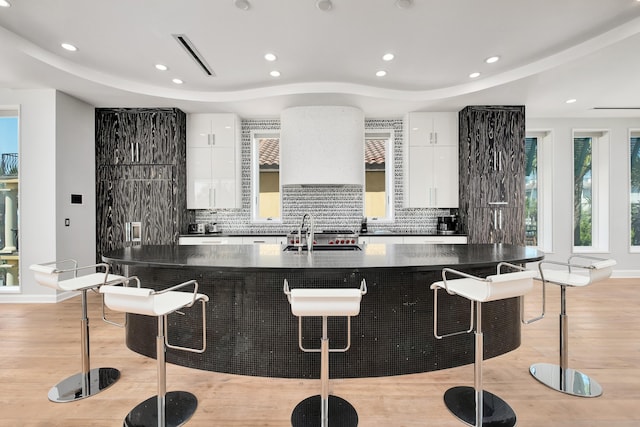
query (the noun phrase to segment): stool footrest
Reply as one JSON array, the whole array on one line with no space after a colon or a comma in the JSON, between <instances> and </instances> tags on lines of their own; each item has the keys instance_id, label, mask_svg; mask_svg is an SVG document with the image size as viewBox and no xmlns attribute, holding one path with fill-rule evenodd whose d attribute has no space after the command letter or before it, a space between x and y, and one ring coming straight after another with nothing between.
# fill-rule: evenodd
<instances>
[{"instance_id":1,"label":"stool footrest","mask_svg":"<svg viewBox=\"0 0 640 427\"><path fill-rule=\"evenodd\" d=\"M307 398L300 402L295 408L292 413L291 420L292 427L316 427L321 426L321 395L315 395ZM356 427L358 424L358 416L354 407L347 401L337 396L329 395L328 400L328 427Z\"/></svg>"},{"instance_id":2,"label":"stool footrest","mask_svg":"<svg viewBox=\"0 0 640 427\"><path fill-rule=\"evenodd\" d=\"M574 369L568 368L563 369L558 365L546 363L537 363L530 366L530 372L532 376L545 385L557 391L575 396L584 397L597 397L601 395L603 390L599 383L588 376Z\"/></svg>"},{"instance_id":3,"label":"stool footrest","mask_svg":"<svg viewBox=\"0 0 640 427\"><path fill-rule=\"evenodd\" d=\"M83 399L99 393L114 384L120 377L120 371L114 368L95 368L90 370L87 374L79 373L73 375L61 381L50 389L48 393L49 400L53 402L62 403L75 401ZM83 383L87 383L83 391Z\"/></svg>"},{"instance_id":4,"label":"stool footrest","mask_svg":"<svg viewBox=\"0 0 640 427\"><path fill-rule=\"evenodd\" d=\"M445 392L444 398L445 404L449 410L453 414L465 423L471 426L477 426L476 420L475 388L459 386L451 388ZM480 426L485 427L512 427L516 425L516 415L512 408L503 400L499 397L485 390L483 392L483 420Z\"/></svg>"},{"instance_id":5,"label":"stool footrest","mask_svg":"<svg viewBox=\"0 0 640 427\"><path fill-rule=\"evenodd\" d=\"M165 427L172 427L182 426L190 419L197 409L197 399L195 395L185 391L172 391L165 394ZM158 396L156 395L149 398L132 409L126 417L123 426L126 427L157 427L158 423Z\"/></svg>"}]
</instances>

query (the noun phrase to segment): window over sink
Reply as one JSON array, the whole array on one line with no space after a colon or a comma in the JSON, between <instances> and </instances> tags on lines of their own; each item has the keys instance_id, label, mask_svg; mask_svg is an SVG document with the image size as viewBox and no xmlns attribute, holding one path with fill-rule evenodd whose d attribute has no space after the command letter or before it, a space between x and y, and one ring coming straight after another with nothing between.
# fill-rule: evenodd
<instances>
[{"instance_id":1,"label":"window over sink","mask_svg":"<svg viewBox=\"0 0 640 427\"><path fill-rule=\"evenodd\" d=\"M278 131L252 132L252 193L253 206L252 215L254 221L270 221L279 220L281 216L281 203L279 162L280 164L279 147L280 136Z\"/></svg>"}]
</instances>

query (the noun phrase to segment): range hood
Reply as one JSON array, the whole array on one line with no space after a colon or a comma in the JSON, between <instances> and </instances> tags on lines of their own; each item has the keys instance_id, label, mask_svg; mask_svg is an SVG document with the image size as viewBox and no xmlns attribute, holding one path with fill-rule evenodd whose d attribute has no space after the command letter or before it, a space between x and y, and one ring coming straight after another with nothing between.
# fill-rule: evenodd
<instances>
[{"instance_id":1,"label":"range hood","mask_svg":"<svg viewBox=\"0 0 640 427\"><path fill-rule=\"evenodd\" d=\"M289 108L282 111L281 116L280 151L280 177L282 185L345 185L349 184L364 185L364 114L359 108L340 106L307 106Z\"/></svg>"}]
</instances>

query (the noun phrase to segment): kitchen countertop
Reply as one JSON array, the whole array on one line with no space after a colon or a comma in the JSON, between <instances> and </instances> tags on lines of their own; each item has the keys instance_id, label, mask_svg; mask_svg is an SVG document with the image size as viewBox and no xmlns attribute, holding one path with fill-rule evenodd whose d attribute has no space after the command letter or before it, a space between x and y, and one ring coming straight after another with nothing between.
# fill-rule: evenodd
<instances>
[{"instance_id":1,"label":"kitchen countertop","mask_svg":"<svg viewBox=\"0 0 640 427\"><path fill-rule=\"evenodd\" d=\"M271 233L237 233L233 232L229 233L225 232L219 232L217 233L184 234L179 235L182 237L259 237L268 237L272 236L279 237L284 237L290 233L279 233L275 232ZM366 233L357 233L360 237L383 236L431 236L444 237L463 236L467 236L467 234L460 233L444 235L435 233L409 232L388 231L377 231Z\"/></svg>"},{"instance_id":2,"label":"kitchen countertop","mask_svg":"<svg viewBox=\"0 0 640 427\"><path fill-rule=\"evenodd\" d=\"M438 270L444 267L458 266L459 268L492 265L502 261L517 263L541 260L544 254L534 248L502 244L475 244L471 245L437 244L373 244L363 245L360 251L331 250L307 252L283 251L281 245L273 244L256 245L136 246L113 251L102 256L104 261L125 265L141 265L153 267L178 267L219 268L244 270L251 269L265 270L274 269L344 269L348 270L361 269L399 268L418 270Z\"/></svg>"}]
</instances>

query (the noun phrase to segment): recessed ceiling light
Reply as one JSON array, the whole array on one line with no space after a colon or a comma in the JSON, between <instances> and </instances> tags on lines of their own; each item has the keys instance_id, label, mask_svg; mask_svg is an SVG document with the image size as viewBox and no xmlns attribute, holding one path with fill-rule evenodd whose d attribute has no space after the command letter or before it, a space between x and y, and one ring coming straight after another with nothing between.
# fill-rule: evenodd
<instances>
[{"instance_id":1,"label":"recessed ceiling light","mask_svg":"<svg viewBox=\"0 0 640 427\"><path fill-rule=\"evenodd\" d=\"M573 99L569 99L565 101L567 104L571 104L577 102L577 99L571 98Z\"/></svg>"},{"instance_id":2,"label":"recessed ceiling light","mask_svg":"<svg viewBox=\"0 0 640 427\"><path fill-rule=\"evenodd\" d=\"M271 53L267 53L264 55L264 59L268 61L274 61L278 58L277 57L275 54Z\"/></svg>"},{"instance_id":3,"label":"recessed ceiling light","mask_svg":"<svg viewBox=\"0 0 640 427\"><path fill-rule=\"evenodd\" d=\"M386 76L387 72L383 70L380 70L376 72L376 76L378 77L382 77Z\"/></svg>"},{"instance_id":4,"label":"recessed ceiling light","mask_svg":"<svg viewBox=\"0 0 640 427\"><path fill-rule=\"evenodd\" d=\"M174 78L173 80L172 78L172 82L179 85L184 83L183 80L182 80L178 78Z\"/></svg>"},{"instance_id":5,"label":"recessed ceiling light","mask_svg":"<svg viewBox=\"0 0 640 427\"><path fill-rule=\"evenodd\" d=\"M316 7L321 10L323 11L327 11L331 10L333 5L332 4L331 0L317 0L316 3Z\"/></svg>"},{"instance_id":6,"label":"recessed ceiling light","mask_svg":"<svg viewBox=\"0 0 640 427\"><path fill-rule=\"evenodd\" d=\"M0 0L0 7L9 7L12 5L6 0Z\"/></svg>"},{"instance_id":7,"label":"recessed ceiling light","mask_svg":"<svg viewBox=\"0 0 640 427\"><path fill-rule=\"evenodd\" d=\"M484 61L489 64L494 63L498 61L499 61L500 57L498 56L491 56Z\"/></svg>"},{"instance_id":8,"label":"recessed ceiling light","mask_svg":"<svg viewBox=\"0 0 640 427\"><path fill-rule=\"evenodd\" d=\"M275 70L274 70L270 72L270 75L273 77L279 77L281 75L279 71Z\"/></svg>"},{"instance_id":9,"label":"recessed ceiling light","mask_svg":"<svg viewBox=\"0 0 640 427\"><path fill-rule=\"evenodd\" d=\"M390 61L394 59L395 55L391 53L387 53L383 55L382 59L385 61Z\"/></svg>"},{"instance_id":10,"label":"recessed ceiling light","mask_svg":"<svg viewBox=\"0 0 640 427\"><path fill-rule=\"evenodd\" d=\"M63 48L69 51L70 51L74 52L78 50L77 47L71 44L67 43L62 43L61 46Z\"/></svg>"},{"instance_id":11,"label":"recessed ceiling light","mask_svg":"<svg viewBox=\"0 0 640 427\"><path fill-rule=\"evenodd\" d=\"M251 5L250 4L248 0L234 0L234 4L237 8L242 10L245 11L249 10Z\"/></svg>"},{"instance_id":12,"label":"recessed ceiling light","mask_svg":"<svg viewBox=\"0 0 640 427\"><path fill-rule=\"evenodd\" d=\"M478 72L474 72L468 75L470 76L468 77L472 78L476 78L480 76L481 74Z\"/></svg>"},{"instance_id":13,"label":"recessed ceiling light","mask_svg":"<svg viewBox=\"0 0 640 427\"><path fill-rule=\"evenodd\" d=\"M162 64L156 64L155 67L158 70L163 71L167 71L168 69L168 67L166 65Z\"/></svg>"}]
</instances>

